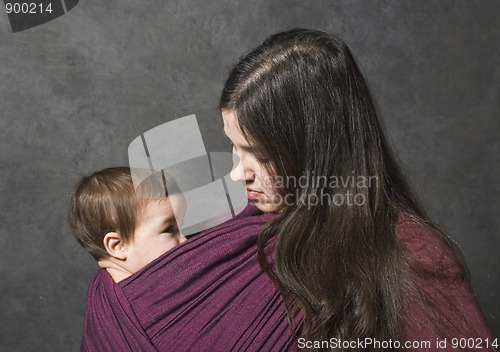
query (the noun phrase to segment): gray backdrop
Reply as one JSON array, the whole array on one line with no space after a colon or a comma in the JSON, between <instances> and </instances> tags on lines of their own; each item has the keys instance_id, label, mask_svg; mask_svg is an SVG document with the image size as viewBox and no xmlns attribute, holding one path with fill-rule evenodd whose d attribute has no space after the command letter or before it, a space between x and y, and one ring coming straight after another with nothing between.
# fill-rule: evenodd
<instances>
[{"instance_id":1,"label":"gray backdrop","mask_svg":"<svg viewBox=\"0 0 500 352\"><path fill-rule=\"evenodd\" d=\"M78 246L68 230L65 215L70 191L81 175L109 166L127 164L127 145L141 133L169 120L196 113L208 151L230 150L222 133L222 122L216 107L223 82L232 63L270 34L297 26L318 28L341 35L350 46L372 88L391 140L406 171L431 215L463 248L473 276L473 285L494 334L500 335L500 305L497 296L500 282L499 229L499 95L499 1L322 1L318 0L268 1L185 1L83 0L68 14L41 26L12 34L5 12L0 12L0 232L0 350L5 351L73 351L79 348L87 286L97 267L93 259Z\"/></svg>"}]
</instances>

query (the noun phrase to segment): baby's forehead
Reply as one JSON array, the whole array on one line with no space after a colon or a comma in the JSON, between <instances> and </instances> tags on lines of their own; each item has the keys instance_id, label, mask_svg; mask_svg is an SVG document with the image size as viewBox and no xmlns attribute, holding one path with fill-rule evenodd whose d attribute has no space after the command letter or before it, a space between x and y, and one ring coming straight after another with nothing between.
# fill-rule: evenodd
<instances>
[{"instance_id":1,"label":"baby's forehead","mask_svg":"<svg viewBox=\"0 0 500 352\"><path fill-rule=\"evenodd\" d=\"M135 191L138 197L146 199L162 199L170 195L181 193L176 179L171 175L162 171L155 171L139 169L134 169L132 173L132 180Z\"/></svg>"},{"instance_id":2,"label":"baby's forehead","mask_svg":"<svg viewBox=\"0 0 500 352\"><path fill-rule=\"evenodd\" d=\"M142 216L161 216L178 217L182 217L185 211L186 207L186 202L184 198L180 193L175 195L169 196L163 198L157 199L144 199L140 202L139 211Z\"/></svg>"},{"instance_id":3,"label":"baby's forehead","mask_svg":"<svg viewBox=\"0 0 500 352\"><path fill-rule=\"evenodd\" d=\"M159 199L153 198L154 199L146 198L147 199L141 198L139 200L139 211L143 212L147 212L151 213L159 211L160 212L169 212L173 211L171 203L170 197L165 197L163 198L157 198Z\"/></svg>"}]
</instances>

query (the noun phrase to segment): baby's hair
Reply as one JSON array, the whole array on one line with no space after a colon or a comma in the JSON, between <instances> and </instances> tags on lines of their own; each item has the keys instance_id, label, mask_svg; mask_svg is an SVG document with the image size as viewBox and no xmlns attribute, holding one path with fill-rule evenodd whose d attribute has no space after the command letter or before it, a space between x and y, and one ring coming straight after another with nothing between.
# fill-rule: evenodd
<instances>
[{"instance_id":1,"label":"baby's hair","mask_svg":"<svg viewBox=\"0 0 500 352\"><path fill-rule=\"evenodd\" d=\"M164 199L168 196L167 187L171 194L179 192L176 182L172 177L161 172L150 172L135 188L130 167L112 167L94 173L81 179L76 186L71 197L68 212L68 221L74 236L81 246L93 256L97 261L109 257L103 242L105 235L110 232L118 232L124 244L132 241L136 225L147 202Z\"/></svg>"}]
</instances>

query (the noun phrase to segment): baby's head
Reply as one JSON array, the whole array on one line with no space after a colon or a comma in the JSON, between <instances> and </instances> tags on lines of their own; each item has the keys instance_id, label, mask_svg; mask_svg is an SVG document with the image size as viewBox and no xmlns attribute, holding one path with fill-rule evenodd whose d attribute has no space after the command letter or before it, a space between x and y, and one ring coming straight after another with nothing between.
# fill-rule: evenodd
<instances>
[{"instance_id":1,"label":"baby's head","mask_svg":"<svg viewBox=\"0 0 500 352\"><path fill-rule=\"evenodd\" d=\"M68 212L68 219L72 232L79 243L99 262L101 266L121 271L120 280L132 274L170 249L187 239L179 231L186 208L184 198L180 192L167 194L166 190L176 188L175 182L171 179L166 180L162 173L153 174L141 183L136 193L129 167L116 167L102 170L82 178L76 186L71 199ZM113 274L114 281L119 281Z\"/></svg>"}]
</instances>

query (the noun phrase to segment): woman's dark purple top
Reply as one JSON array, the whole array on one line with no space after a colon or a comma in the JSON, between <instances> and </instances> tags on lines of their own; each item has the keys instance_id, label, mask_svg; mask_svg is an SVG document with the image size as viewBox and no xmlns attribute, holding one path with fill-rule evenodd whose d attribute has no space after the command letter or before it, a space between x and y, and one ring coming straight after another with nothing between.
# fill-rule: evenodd
<instances>
[{"instance_id":1,"label":"woman's dark purple top","mask_svg":"<svg viewBox=\"0 0 500 352\"><path fill-rule=\"evenodd\" d=\"M295 351L300 344L294 339L286 317L285 306L277 289L258 264L256 243L259 231L274 215L261 213L250 203L241 214L229 221L199 235L176 247L128 278L116 284L106 270L102 269L96 274L89 287L83 340L81 347L82 351L208 351L213 352L236 351ZM449 248L438 239L433 230L416 223L403 215L394 230L400 246L420 272L434 272L436 277L415 274L413 278L415 289L426 296L433 307L418 301L408 301L403 312L403 328L407 341L430 341L429 348L402 348L411 351L466 351L470 350L495 351L491 346L493 339L471 288L463 278L463 273ZM481 341L481 349L452 348L453 337ZM443 336L447 337L447 347L438 346L436 341L443 341Z\"/></svg>"}]
</instances>

